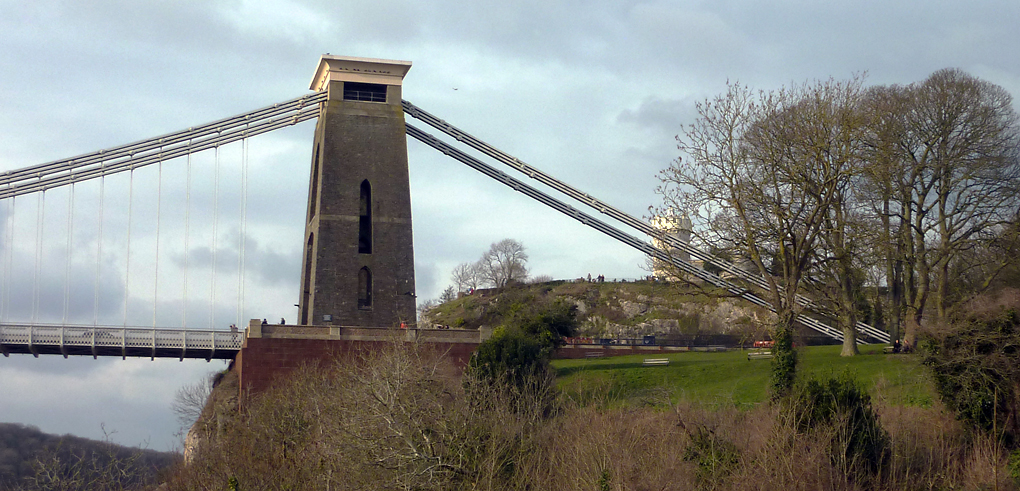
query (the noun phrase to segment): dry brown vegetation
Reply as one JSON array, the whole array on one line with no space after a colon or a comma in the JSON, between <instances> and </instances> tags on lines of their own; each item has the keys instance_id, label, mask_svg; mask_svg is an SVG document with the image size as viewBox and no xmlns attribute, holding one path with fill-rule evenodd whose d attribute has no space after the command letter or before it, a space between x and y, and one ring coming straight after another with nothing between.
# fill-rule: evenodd
<instances>
[{"instance_id":1,"label":"dry brown vegetation","mask_svg":"<svg viewBox=\"0 0 1020 491\"><path fill-rule=\"evenodd\" d=\"M417 489L654 490L691 489L1017 489L1006 471L1006 454L983 437L970 433L944 408L876 407L882 426L889 436L884 464L874 473L847 472L837 459L840 425L832 422L804 430L792 411L766 404L750 410L706 408L688 404L619 408L597 402L583 406L552 398L551 385L544 379L520 390L506 384L480 384L462 381L438 355L418 346L396 344L384 352L326 367L308 367L282 385L250 399L240 417L230 422L217 440L203 444L191 465L181 466L167 484L170 489Z\"/></svg>"}]
</instances>

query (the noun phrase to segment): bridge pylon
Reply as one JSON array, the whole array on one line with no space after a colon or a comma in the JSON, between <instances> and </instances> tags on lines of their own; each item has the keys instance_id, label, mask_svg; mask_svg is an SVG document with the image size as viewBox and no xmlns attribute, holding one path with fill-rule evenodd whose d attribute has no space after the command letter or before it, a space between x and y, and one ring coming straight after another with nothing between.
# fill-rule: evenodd
<instances>
[{"instance_id":1,"label":"bridge pylon","mask_svg":"<svg viewBox=\"0 0 1020 491\"><path fill-rule=\"evenodd\" d=\"M412 63L401 61L322 55L309 88L316 91L328 90L328 98L321 106L314 139L299 307L300 325L394 327L403 322L412 323L416 317L411 212L404 114L401 105L401 83Z\"/></svg>"}]
</instances>

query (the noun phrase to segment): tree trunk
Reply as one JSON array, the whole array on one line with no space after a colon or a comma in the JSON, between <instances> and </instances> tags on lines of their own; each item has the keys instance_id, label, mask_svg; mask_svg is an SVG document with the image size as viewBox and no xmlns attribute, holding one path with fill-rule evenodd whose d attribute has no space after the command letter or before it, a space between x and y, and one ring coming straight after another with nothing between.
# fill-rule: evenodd
<instances>
[{"instance_id":1,"label":"tree trunk","mask_svg":"<svg viewBox=\"0 0 1020 491\"><path fill-rule=\"evenodd\" d=\"M855 356L859 354L859 350L856 343L857 329L855 325L846 326L845 324L842 328L844 338L840 356L846 357L851 356Z\"/></svg>"},{"instance_id":2,"label":"tree trunk","mask_svg":"<svg viewBox=\"0 0 1020 491\"><path fill-rule=\"evenodd\" d=\"M773 330L772 337L774 342L772 350L773 354L772 366L771 395L774 400L784 397L789 394L792 389L796 374L797 354L793 346L793 338L795 313L787 309L782 309L782 312L777 312L776 324Z\"/></svg>"}]
</instances>

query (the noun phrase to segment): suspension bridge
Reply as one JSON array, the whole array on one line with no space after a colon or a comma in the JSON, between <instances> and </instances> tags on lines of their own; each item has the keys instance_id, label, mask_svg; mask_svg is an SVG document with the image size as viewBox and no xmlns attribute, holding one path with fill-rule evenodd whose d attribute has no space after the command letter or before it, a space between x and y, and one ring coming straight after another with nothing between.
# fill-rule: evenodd
<instances>
[{"instance_id":1,"label":"suspension bridge","mask_svg":"<svg viewBox=\"0 0 1020 491\"><path fill-rule=\"evenodd\" d=\"M348 332L364 337L367 328L391 328L414 321L414 286L406 144L407 136L578 222L704 282L763 308L773 308L755 292L768 289L765 279L683 241L500 150L402 98L400 88L411 62L323 55L313 79L310 94L217 121L123 145L0 174L0 209L5 213L0 289L0 353L10 354L233 359L251 339L270 335L273 329L255 329L240 317L246 312L245 251L249 139L308 121L317 120L310 179L301 288L298 293L299 325L278 338L338 339ZM164 166L185 167L183 286L179 326L159 325L160 259L161 209L180 197L163 197ZM236 189L236 221L223 226L238 230L236 277L224 278L215 271L221 200L221 162L225 149L240 146L240 164L232 171L239 182ZM188 279L189 251L198 232L191 213L198 199L212 205L212 275L201 289ZM141 326L129 296L139 267L152 269L145 282L153 297L151 325ZM805 311L797 321L818 332L841 341L844 334L821 319L825 309L803 295L797 299ZM104 216L126 225L122 258L108 260L103 251ZM213 153L212 197L193 196L194 164ZM217 328L224 318L214 308L225 283L238 306L230 328ZM97 211L94 254L79 247L83 216ZM62 307L43 305L42 281L62 276ZM92 276L92 323L71 311L89 302L74 294ZM429 128L515 172L518 179L420 128ZM57 237L67 255L46 258L46 229L59 222ZM155 189L140 197L136 189L140 169L156 167ZM101 298L100 281L116 273L122 286L121 298ZM859 322L859 342L889 342L888 333ZM208 296L209 315L188 317L189 305L206 301L195 299L195 289ZM100 306L119 305L120 324L100 321ZM127 175L116 184L128 196L109 212L113 178ZM717 275L680 257L681 253L723 271ZM132 233L144 225L155 240L133 240ZM16 217L29 222L34 214L36 227L18 227ZM560 194L555 196L528 184L529 179ZM134 216L142 209L154 209L147 220ZM41 313L63 310L60 320ZM155 258L151 264L136 264L142 256ZM35 254L15 253L32 248Z\"/></svg>"}]
</instances>

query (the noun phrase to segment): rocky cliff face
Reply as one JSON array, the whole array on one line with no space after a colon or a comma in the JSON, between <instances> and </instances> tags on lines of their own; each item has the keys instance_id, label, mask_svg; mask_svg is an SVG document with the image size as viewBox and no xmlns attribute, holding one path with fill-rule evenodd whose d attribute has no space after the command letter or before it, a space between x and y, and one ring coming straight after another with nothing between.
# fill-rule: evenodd
<instances>
[{"instance_id":1,"label":"rocky cliff face","mask_svg":"<svg viewBox=\"0 0 1020 491\"><path fill-rule=\"evenodd\" d=\"M199 417L188 432L184 442L184 455L185 463L190 463L199 449L201 447L215 441L221 435L230 419L237 417L238 411L239 377L232 363L230 369L214 380L213 388Z\"/></svg>"},{"instance_id":2,"label":"rocky cliff face","mask_svg":"<svg viewBox=\"0 0 1020 491\"><path fill-rule=\"evenodd\" d=\"M469 328L498 325L500 319L493 315L500 303L511 297L518 302L522 297L544 301L553 300L568 302L576 306L580 323L577 336L633 338L648 335L665 336L678 335L732 334L754 336L764 332L768 312L735 299L709 297L695 290L669 283L645 281L618 283L592 283L581 280L570 282L563 281L515 286L513 291L487 291L465 296L438 306L425 313L420 323L424 328L434 325Z\"/></svg>"}]
</instances>

